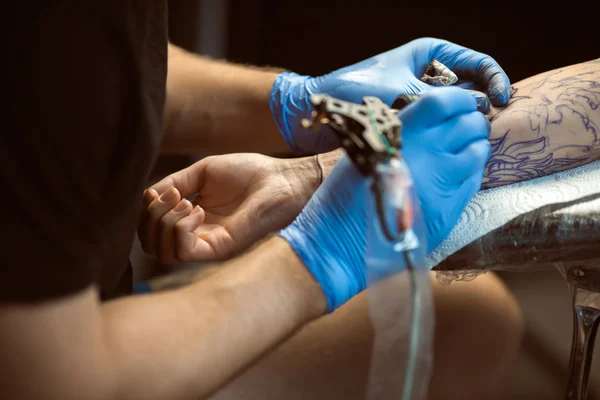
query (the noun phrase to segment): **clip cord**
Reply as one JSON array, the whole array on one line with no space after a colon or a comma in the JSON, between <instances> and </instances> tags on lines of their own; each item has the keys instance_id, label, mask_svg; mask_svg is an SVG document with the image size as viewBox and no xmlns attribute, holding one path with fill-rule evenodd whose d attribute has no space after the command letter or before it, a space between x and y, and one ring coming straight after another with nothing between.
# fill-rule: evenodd
<instances>
[{"instance_id":1,"label":"clip cord","mask_svg":"<svg viewBox=\"0 0 600 400\"><path fill-rule=\"evenodd\" d=\"M409 249L401 250L410 278L410 287L412 294L412 313L408 355L407 368L404 379L402 400L411 400L413 391L413 384L416 377L416 369L419 348L420 328L420 324L422 308L421 305L421 294L416 275L417 274L413 258ZM386 185L381 182L384 178L376 171L374 176L373 187L377 216L384 235L389 242L401 242L405 240L406 232L405 227L398 226L398 234L394 235L391 229L389 229L385 215L384 192ZM390 156L396 156L400 153L388 143L389 142L383 133L379 129L371 106L367 102L366 107L369 114L373 129L381 139L385 146ZM408 179L404 171L398 169L401 175L402 179ZM411 202L405 192L405 201Z\"/></svg>"},{"instance_id":2,"label":"clip cord","mask_svg":"<svg viewBox=\"0 0 600 400\"><path fill-rule=\"evenodd\" d=\"M416 376L418 353L420 348L419 343L419 339L421 335L421 329L420 324L422 308L421 301L421 291L417 279L416 267L410 249L403 249L401 252L409 277L410 288L412 295L412 310L410 326L410 330L407 366L404 380L402 400L412 400L413 384ZM374 177L372 189L374 193L377 216L384 235L389 242L396 243L405 241L407 231L403 229L396 229L397 233L388 226L387 220L385 213L386 202L384 201L386 185L382 181L386 176L376 172Z\"/></svg>"}]
</instances>

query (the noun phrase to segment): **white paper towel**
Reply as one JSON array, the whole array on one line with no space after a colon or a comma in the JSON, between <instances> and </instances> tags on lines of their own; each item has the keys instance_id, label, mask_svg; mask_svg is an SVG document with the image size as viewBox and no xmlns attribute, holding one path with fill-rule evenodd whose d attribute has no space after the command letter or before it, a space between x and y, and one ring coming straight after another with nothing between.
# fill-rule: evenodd
<instances>
[{"instance_id":1,"label":"white paper towel","mask_svg":"<svg viewBox=\"0 0 600 400\"><path fill-rule=\"evenodd\" d=\"M600 160L583 166L544 177L505 186L482 191L475 195L464 211L459 221L447 239L430 254L426 261L428 268L432 268L454 253L480 237L502 226L514 218L520 215L550 204L571 201L593 194L600 193Z\"/></svg>"}]
</instances>

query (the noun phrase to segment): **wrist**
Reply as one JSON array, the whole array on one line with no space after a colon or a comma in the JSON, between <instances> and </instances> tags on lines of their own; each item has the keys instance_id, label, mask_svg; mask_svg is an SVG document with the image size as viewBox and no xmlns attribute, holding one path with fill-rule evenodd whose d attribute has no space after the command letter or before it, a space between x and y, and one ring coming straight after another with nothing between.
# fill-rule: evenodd
<instances>
[{"instance_id":1,"label":"wrist","mask_svg":"<svg viewBox=\"0 0 600 400\"><path fill-rule=\"evenodd\" d=\"M369 181L364 179L352 165L349 159L342 157L329 178L315 193L308 204L292 224L279 233L290 245L321 286L327 299L328 311L332 312L366 287L366 278L364 269L367 228L366 197L369 192ZM359 205L349 207L349 204Z\"/></svg>"},{"instance_id":2,"label":"wrist","mask_svg":"<svg viewBox=\"0 0 600 400\"><path fill-rule=\"evenodd\" d=\"M341 148L337 149L326 153L320 154L318 159L322 172L322 180L325 180L330 174L332 170L337 163L340 158L345 154L344 150Z\"/></svg>"},{"instance_id":3,"label":"wrist","mask_svg":"<svg viewBox=\"0 0 600 400\"><path fill-rule=\"evenodd\" d=\"M281 159L281 171L286 180L292 188L292 193L290 201L300 206L299 212L303 208L317 189L330 174L333 168L341 157L345 154L344 150L340 148L326 153L319 154L315 156L289 159Z\"/></svg>"},{"instance_id":4,"label":"wrist","mask_svg":"<svg viewBox=\"0 0 600 400\"><path fill-rule=\"evenodd\" d=\"M280 238L287 242L300 261L318 284L326 303L326 308L329 313L334 311L365 288L365 281L356 274L356 255L354 251L343 248L343 244L330 235L324 235L306 228L306 221L299 222L297 220L279 233ZM302 219L304 213L298 218Z\"/></svg>"},{"instance_id":5,"label":"wrist","mask_svg":"<svg viewBox=\"0 0 600 400\"><path fill-rule=\"evenodd\" d=\"M290 159L281 159L281 172L292 189L290 201L298 206L298 213L300 212L320 185L322 181L322 174L319 167L320 163L315 156L310 157L306 157Z\"/></svg>"}]
</instances>

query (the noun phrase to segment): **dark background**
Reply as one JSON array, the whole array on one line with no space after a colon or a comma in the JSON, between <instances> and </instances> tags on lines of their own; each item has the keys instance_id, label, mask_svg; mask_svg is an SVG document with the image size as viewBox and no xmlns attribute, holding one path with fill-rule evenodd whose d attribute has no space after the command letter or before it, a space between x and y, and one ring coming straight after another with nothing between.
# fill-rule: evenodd
<instances>
[{"instance_id":1,"label":"dark background","mask_svg":"<svg viewBox=\"0 0 600 400\"><path fill-rule=\"evenodd\" d=\"M500 63L514 82L547 70L600 57L600 1L557 1L553 2L517 1L399 1L377 0L366 1L348 0L230 0L227 58L237 61L252 64L281 66L303 74L319 75L401 45L415 38L426 36L439 37L491 55Z\"/></svg>"}]
</instances>

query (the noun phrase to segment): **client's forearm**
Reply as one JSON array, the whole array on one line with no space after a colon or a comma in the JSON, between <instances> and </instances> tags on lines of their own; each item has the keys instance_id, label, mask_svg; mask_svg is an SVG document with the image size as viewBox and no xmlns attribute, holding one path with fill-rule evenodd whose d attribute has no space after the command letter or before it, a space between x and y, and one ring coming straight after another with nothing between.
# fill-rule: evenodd
<instances>
[{"instance_id":1,"label":"client's forearm","mask_svg":"<svg viewBox=\"0 0 600 400\"><path fill-rule=\"evenodd\" d=\"M492 144L492 154L485 168L482 189L506 185L547 175L591 162L600 159L600 59L570 66L540 74L521 81L513 85L511 98L507 107L491 109L490 114L492 116L490 140ZM343 153L340 149L320 156L324 178Z\"/></svg>"},{"instance_id":2,"label":"client's forearm","mask_svg":"<svg viewBox=\"0 0 600 400\"><path fill-rule=\"evenodd\" d=\"M490 138L492 145L492 155L486 166L482 189L501 186L547 175L591 162L600 159L600 59L559 69L534 76L514 84L512 96L507 107L492 110L492 132Z\"/></svg>"},{"instance_id":3,"label":"client's forearm","mask_svg":"<svg viewBox=\"0 0 600 400\"><path fill-rule=\"evenodd\" d=\"M589 62L570 66L531 77L513 85L513 95L507 107L491 109L490 114L492 116L490 141L492 142L492 155L485 168L482 189L506 185L558 172L600 159L600 59ZM318 155L321 174L314 175L325 179L337 161L344 153L341 148L331 152ZM316 188L318 184L310 186Z\"/></svg>"},{"instance_id":4,"label":"client's forearm","mask_svg":"<svg viewBox=\"0 0 600 400\"><path fill-rule=\"evenodd\" d=\"M164 135L162 150L167 153L231 152L242 151L271 152L287 152L289 148L277 128L269 107L270 91L278 72L271 70L247 67L209 59L185 51L171 44L169 50Z\"/></svg>"}]
</instances>

